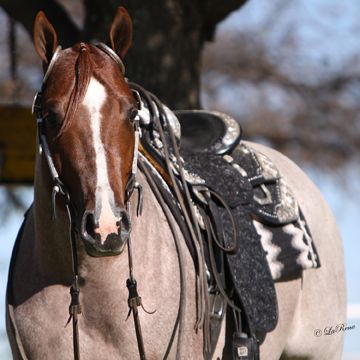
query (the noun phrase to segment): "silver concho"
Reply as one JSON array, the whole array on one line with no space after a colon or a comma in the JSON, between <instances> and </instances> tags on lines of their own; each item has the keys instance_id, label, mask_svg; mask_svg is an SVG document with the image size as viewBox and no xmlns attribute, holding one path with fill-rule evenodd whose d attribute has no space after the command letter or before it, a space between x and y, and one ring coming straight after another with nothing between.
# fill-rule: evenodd
<instances>
[{"instance_id":1,"label":"silver concho","mask_svg":"<svg viewBox=\"0 0 360 360\"><path fill-rule=\"evenodd\" d=\"M181 136L181 128L180 123L177 117L176 116L167 106L163 105L163 108L169 124L170 125L177 140L180 140Z\"/></svg>"},{"instance_id":2,"label":"silver concho","mask_svg":"<svg viewBox=\"0 0 360 360\"><path fill-rule=\"evenodd\" d=\"M275 210L278 218L281 222L286 223L292 222L297 220L299 216L299 208L298 203L295 198L290 188L282 177L279 181L279 186L281 197L280 195L281 200L280 204L277 205Z\"/></svg>"},{"instance_id":3,"label":"silver concho","mask_svg":"<svg viewBox=\"0 0 360 360\"><path fill-rule=\"evenodd\" d=\"M274 180L280 178L280 174L278 170L270 159L266 156L259 152L256 152L255 155L258 162L262 169L262 175L266 181L269 181Z\"/></svg>"}]
</instances>

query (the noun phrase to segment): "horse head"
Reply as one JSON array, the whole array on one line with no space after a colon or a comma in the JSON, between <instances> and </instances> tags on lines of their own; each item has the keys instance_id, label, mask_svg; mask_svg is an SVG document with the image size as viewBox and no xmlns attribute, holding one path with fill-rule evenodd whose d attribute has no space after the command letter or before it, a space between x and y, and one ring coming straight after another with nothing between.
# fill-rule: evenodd
<instances>
[{"instance_id":1,"label":"horse head","mask_svg":"<svg viewBox=\"0 0 360 360\"><path fill-rule=\"evenodd\" d=\"M88 253L94 256L115 255L122 251L130 230L130 224L126 209L127 184L131 178L131 172L134 155L134 127L132 121L136 113L136 101L124 77L122 61L132 41L132 23L126 9L119 7L109 32L109 45L96 46L81 42L63 50L59 47L56 31L43 12L39 12L35 20L34 33L35 49L42 61L45 75L41 92L40 104L43 123L43 131L56 170L70 197L70 202L76 228L81 235Z\"/></svg>"}]
</instances>

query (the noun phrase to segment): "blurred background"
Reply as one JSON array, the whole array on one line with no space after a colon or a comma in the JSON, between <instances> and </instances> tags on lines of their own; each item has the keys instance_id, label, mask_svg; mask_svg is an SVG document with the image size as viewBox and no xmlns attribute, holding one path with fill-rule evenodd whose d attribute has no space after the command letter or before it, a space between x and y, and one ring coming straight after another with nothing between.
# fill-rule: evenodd
<instances>
[{"instance_id":1,"label":"blurred background","mask_svg":"<svg viewBox=\"0 0 360 360\"><path fill-rule=\"evenodd\" d=\"M29 111L34 94L40 88L42 76L41 65L32 46L32 23L38 9L43 8L57 30L61 44L67 46L78 40L105 40L108 27L117 5L124 5L134 19L134 45L126 60L128 78L147 87L173 108L187 108L202 107L229 113L240 122L245 139L264 143L282 152L299 164L319 187L335 213L344 242L348 295L348 325L355 325L355 329L345 334L344 360L360 359L360 244L357 226L360 222L360 58L360 19L360 2L356 0L273 0L231 0L224 2L219 0L193 1L184 0L148 1L110 1L0 0L0 281L0 307L4 309L4 301L7 273L12 247L25 210L32 201L32 184L34 154L35 122ZM10 359L5 330L3 310L0 315L0 359Z\"/></svg>"}]
</instances>

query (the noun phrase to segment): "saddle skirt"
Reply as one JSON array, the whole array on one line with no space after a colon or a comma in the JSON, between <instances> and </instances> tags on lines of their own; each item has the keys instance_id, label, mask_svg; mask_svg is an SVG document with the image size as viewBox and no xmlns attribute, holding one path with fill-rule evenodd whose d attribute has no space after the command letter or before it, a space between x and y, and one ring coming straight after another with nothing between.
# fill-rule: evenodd
<instances>
[{"instance_id":1,"label":"saddle skirt","mask_svg":"<svg viewBox=\"0 0 360 360\"><path fill-rule=\"evenodd\" d=\"M273 281L281 281L300 276L302 270L313 268L318 268L320 264L318 255L304 217L291 190L278 170L269 158L241 142L232 152L224 156L220 156L209 153L196 153L182 152L188 172L192 174L191 179L196 174L203 179L205 184L221 195L229 206L236 223L239 250L234 254L227 254L226 258L236 292L245 310L251 327L257 331L271 331L277 324L277 302ZM225 241L229 243L232 237L232 233L230 220L225 210L220 208L219 212L224 229Z\"/></svg>"}]
</instances>

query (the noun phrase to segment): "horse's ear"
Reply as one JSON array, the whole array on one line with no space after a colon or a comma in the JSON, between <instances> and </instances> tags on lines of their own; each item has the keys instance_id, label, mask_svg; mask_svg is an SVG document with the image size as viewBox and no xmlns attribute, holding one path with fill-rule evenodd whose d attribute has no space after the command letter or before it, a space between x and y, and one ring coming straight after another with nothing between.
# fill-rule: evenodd
<instances>
[{"instance_id":1,"label":"horse's ear","mask_svg":"<svg viewBox=\"0 0 360 360\"><path fill-rule=\"evenodd\" d=\"M57 34L54 28L45 15L43 11L39 11L36 17L34 25L34 41L35 49L45 65L49 63L54 53L58 46Z\"/></svg>"},{"instance_id":2,"label":"horse's ear","mask_svg":"<svg viewBox=\"0 0 360 360\"><path fill-rule=\"evenodd\" d=\"M122 60L131 45L132 39L132 22L130 17L128 13L124 7L118 7L116 14L110 29L109 38L111 47Z\"/></svg>"}]
</instances>

